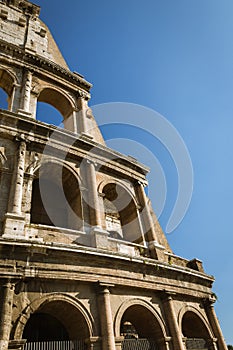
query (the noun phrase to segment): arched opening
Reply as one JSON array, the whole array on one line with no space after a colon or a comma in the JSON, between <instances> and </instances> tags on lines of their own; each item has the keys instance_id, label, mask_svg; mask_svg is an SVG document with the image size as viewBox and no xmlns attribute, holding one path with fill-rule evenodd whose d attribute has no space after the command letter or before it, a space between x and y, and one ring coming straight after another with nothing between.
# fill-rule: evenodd
<instances>
[{"instance_id":1,"label":"arched opening","mask_svg":"<svg viewBox=\"0 0 233 350\"><path fill-rule=\"evenodd\" d=\"M50 88L44 88L40 93L38 97L37 104L37 118L41 121L61 127L63 127L63 122L64 120L64 125L69 124L69 118L73 112L73 108L70 101L67 96L60 92L54 89ZM69 125L67 125L66 129L69 129Z\"/></svg>"},{"instance_id":2,"label":"arched opening","mask_svg":"<svg viewBox=\"0 0 233 350\"><path fill-rule=\"evenodd\" d=\"M45 123L60 127L60 128L64 128L63 119L63 117L61 113L55 108L51 105L47 103L42 102L38 102L37 105L37 111L36 116L37 120L41 121Z\"/></svg>"},{"instance_id":3,"label":"arched opening","mask_svg":"<svg viewBox=\"0 0 233 350\"><path fill-rule=\"evenodd\" d=\"M136 243L140 244L143 242L142 233L140 227L138 215L136 206L134 201L132 197L127 190L125 190L122 186L115 183L110 183L105 185L103 189L104 199L104 206L105 216L106 230L110 232L110 236L114 238L123 239L127 241Z\"/></svg>"},{"instance_id":4,"label":"arched opening","mask_svg":"<svg viewBox=\"0 0 233 350\"><path fill-rule=\"evenodd\" d=\"M26 349L40 349L39 342L48 342L47 348L63 348L68 350L73 349L75 344L75 349L84 349L85 347L84 340L90 338L90 333L88 325L84 316L80 310L79 310L73 305L65 301L50 301L42 304L36 312L31 315L26 324L24 329L22 338L27 340Z\"/></svg>"},{"instance_id":5,"label":"arched opening","mask_svg":"<svg viewBox=\"0 0 233 350\"><path fill-rule=\"evenodd\" d=\"M3 109L7 110L8 108L8 96L6 92L1 88L0 89L0 108Z\"/></svg>"},{"instance_id":6,"label":"arched opening","mask_svg":"<svg viewBox=\"0 0 233 350\"><path fill-rule=\"evenodd\" d=\"M50 162L43 165L42 166L39 171L38 177L34 179L32 189L31 214L31 223L65 228L77 230L82 230L83 226L83 219L82 210L81 195L78 182L74 174L66 168L59 164Z\"/></svg>"},{"instance_id":7,"label":"arched opening","mask_svg":"<svg viewBox=\"0 0 233 350\"><path fill-rule=\"evenodd\" d=\"M124 339L122 346L122 350L127 350L132 348L136 350L138 349L157 350L164 348L164 336L160 325L158 321L153 313L145 307L141 305L131 305L124 313L121 322L120 328L120 332Z\"/></svg>"},{"instance_id":8,"label":"arched opening","mask_svg":"<svg viewBox=\"0 0 233 350\"><path fill-rule=\"evenodd\" d=\"M208 340L211 338L207 328L206 327L204 323L199 316L195 313L191 311L187 311L184 315L182 319L182 332L184 337L187 338L186 343L186 348L189 349L199 349L208 350Z\"/></svg>"},{"instance_id":9,"label":"arched opening","mask_svg":"<svg viewBox=\"0 0 233 350\"><path fill-rule=\"evenodd\" d=\"M44 313L36 313L31 316L29 321L26 325L24 330L23 337L25 339L29 342L33 342L52 341L56 340L57 341L69 340L69 336L67 331L64 325L55 317L51 315Z\"/></svg>"},{"instance_id":10,"label":"arched opening","mask_svg":"<svg viewBox=\"0 0 233 350\"><path fill-rule=\"evenodd\" d=\"M12 98L14 86L14 80L12 76L5 70L4 69L0 69L0 108L5 109L11 109L12 102Z\"/></svg>"}]
</instances>

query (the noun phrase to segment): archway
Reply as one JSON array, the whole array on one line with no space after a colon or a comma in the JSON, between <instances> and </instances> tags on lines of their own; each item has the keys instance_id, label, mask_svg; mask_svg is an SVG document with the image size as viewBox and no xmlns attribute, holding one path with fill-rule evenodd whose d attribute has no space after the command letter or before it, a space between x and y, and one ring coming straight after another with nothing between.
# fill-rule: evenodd
<instances>
[{"instance_id":1,"label":"archway","mask_svg":"<svg viewBox=\"0 0 233 350\"><path fill-rule=\"evenodd\" d=\"M37 109L36 116L37 120L38 120L45 123L60 127L60 128L64 128L63 120L63 116L62 115L56 108L51 105L47 103L38 101L37 104Z\"/></svg>"},{"instance_id":2,"label":"archway","mask_svg":"<svg viewBox=\"0 0 233 350\"><path fill-rule=\"evenodd\" d=\"M186 339L186 348L189 349L204 349L208 350L208 344L211 337L210 333L202 319L195 312L191 311L188 311L184 313L182 320L182 330L183 336L188 339Z\"/></svg>"},{"instance_id":3,"label":"archway","mask_svg":"<svg viewBox=\"0 0 233 350\"><path fill-rule=\"evenodd\" d=\"M82 312L73 305L66 301L58 300L53 301L45 302L30 316L27 322L24 329L23 335L23 339L30 339L30 341L40 341L47 340L51 341L60 340L84 340L90 337L90 331L88 325ZM45 327L43 323L45 320L49 322L47 325L49 327ZM33 334L29 334L29 332L34 325ZM48 330L52 330L52 334L48 334Z\"/></svg>"},{"instance_id":4,"label":"archway","mask_svg":"<svg viewBox=\"0 0 233 350\"><path fill-rule=\"evenodd\" d=\"M78 181L74 174L64 166L61 164L49 162L44 164L43 164L37 173L37 177L34 179L32 189L31 212L31 223L53 226L77 230L83 230L83 220L81 194Z\"/></svg>"},{"instance_id":5,"label":"archway","mask_svg":"<svg viewBox=\"0 0 233 350\"><path fill-rule=\"evenodd\" d=\"M51 112L51 120L50 118L45 116L46 115L40 116L41 121L44 121L50 124L58 125L60 126L63 120L65 125L66 121L67 120L68 120L74 109L74 106L68 96L64 93L54 88L49 87L45 87L40 93L38 97L37 102L41 102L42 103L37 110L41 115L43 112L43 108L45 108L46 104L50 105L56 109L60 114L63 118L61 118L51 109L48 111ZM55 121L56 124L52 123ZM42 111L39 110L42 109ZM48 106L47 109L49 108Z\"/></svg>"},{"instance_id":6,"label":"archway","mask_svg":"<svg viewBox=\"0 0 233 350\"><path fill-rule=\"evenodd\" d=\"M41 313L37 312L39 313L32 314L24 329L23 338L30 342L54 341L60 341L69 340L69 335L65 327L62 322L61 322L55 317L49 314L45 313Z\"/></svg>"},{"instance_id":7,"label":"archway","mask_svg":"<svg viewBox=\"0 0 233 350\"><path fill-rule=\"evenodd\" d=\"M120 326L120 335L124 337L124 340L122 346L122 350L127 350L132 348L136 350L138 349L157 350L164 349L166 348L164 330L162 326L161 327L161 322L156 315L154 310L151 310L151 307L148 307L142 303L135 301L135 304L132 302L130 306L125 310L121 317Z\"/></svg>"},{"instance_id":8,"label":"archway","mask_svg":"<svg viewBox=\"0 0 233 350\"><path fill-rule=\"evenodd\" d=\"M113 238L123 239L127 241L139 244L143 242L142 232L139 221L136 205L134 200L130 193L122 186L119 183L112 182L105 185L102 191L104 195L104 205L106 228L108 230Z\"/></svg>"},{"instance_id":9,"label":"archway","mask_svg":"<svg viewBox=\"0 0 233 350\"><path fill-rule=\"evenodd\" d=\"M43 302L34 313L31 314L26 323L23 331L22 338L27 340L25 347L26 350L53 349L61 349L72 350L70 349L82 350L86 350L85 340L89 339L92 333L91 332L90 325L87 321L84 310L77 308L74 304L64 300L57 300L51 296L48 300Z\"/></svg>"},{"instance_id":10,"label":"archway","mask_svg":"<svg viewBox=\"0 0 233 350\"><path fill-rule=\"evenodd\" d=\"M14 86L14 79L13 77L7 70L3 69L0 68L0 87L2 91L1 90L0 97L0 108L4 109L8 109L10 110L12 106L12 101Z\"/></svg>"},{"instance_id":11,"label":"archway","mask_svg":"<svg viewBox=\"0 0 233 350\"><path fill-rule=\"evenodd\" d=\"M0 108L3 109L7 110L8 108L8 96L6 92L1 88L0 89Z\"/></svg>"}]
</instances>

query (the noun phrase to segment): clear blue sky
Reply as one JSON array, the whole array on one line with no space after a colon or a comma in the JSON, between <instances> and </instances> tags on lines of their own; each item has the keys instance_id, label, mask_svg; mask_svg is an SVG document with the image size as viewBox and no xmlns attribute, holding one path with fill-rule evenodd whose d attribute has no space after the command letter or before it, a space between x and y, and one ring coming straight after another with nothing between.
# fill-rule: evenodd
<instances>
[{"instance_id":1,"label":"clear blue sky","mask_svg":"<svg viewBox=\"0 0 233 350\"><path fill-rule=\"evenodd\" d=\"M233 204L233 166L232 159L233 139L232 135L233 125L233 0L148 0L144 1L134 0L93 0L89 1L73 0L64 1L52 0L37 0L33 1L42 7L41 16L52 32L71 70L80 72L93 84L91 105L109 102L127 102L139 104L156 110L170 121L182 136L189 150L192 159L194 171L194 188L192 200L186 216L177 229L167 237L174 252L178 255L188 258L197 257L203 261L206 272L217 277L213 289L218 296L216 309L227 343L233 345L233 317L232 302L233 280L232 276L233 266L233 239L232 232ZM177 190L177 177L175 168L162 146L157 142L148 146L148 140L139 134L141 143L154 152L159 160L167 178L168 190L166 205L160 219L162 226L165 227L173 206ZM127 128L103 128L105 138L123 137L134 137ZM156 196L151 196L155 207ZM156 179L152 186L156 187Z\"/></svg>"}]
</instances>

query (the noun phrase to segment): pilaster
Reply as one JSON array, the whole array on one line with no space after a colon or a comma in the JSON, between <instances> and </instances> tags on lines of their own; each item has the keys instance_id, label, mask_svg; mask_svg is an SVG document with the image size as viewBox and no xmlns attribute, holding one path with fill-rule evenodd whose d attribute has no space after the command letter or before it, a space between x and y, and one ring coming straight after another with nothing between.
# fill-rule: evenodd
<instances>
[{"instance_id":1,"label":"pilaster","mask_svg":"<svg viewBox=\"0 0 233 350\"><path fill-rule=\"evenodd\" d=\"M178 325L177 318L174 308L172 295L168 293L164 293L162 296L163 306L164 306L164 310L168 324L170 331L170 332L172 339L173 350L185 350L185 347L182 338L181 330L180 330Z\"/></svg>"},{"instance_id":2,"label":"pilaster","mask_svg":"<svg viewBox=\"0 0 233 350\"><path fill-rule=\"evenodd\" d=\"M83 163L85 164L88 193L88 203L90 214L90 225L92 226L101 228L101 216L99 203L99 199L97 189L96 173L95 168L95 164L93 161L89 160L83 160L82 164Z\"/></svg>"},{"instance_id":3,"label":"pilaster","mask_svg":"<svg viewBox=\"0 0 233 350\"><path fill-rule=\"evenodd\" d=\"M8 346L11 329L12 312L13 304L14 288L14 284L10 281L6 281L6 282L1 288L0 309L1 309L0 316L0 349L3 350L8 350Z\"/></svg>"},{"instance_id":4,"label":"pilaster","mask_svg":"<svg viewBox=\"0 0 233 350\"><path fill-rule=\"evenodd\" d=\"M100 284L99 287L100 288L98 297L99 305L99 310L101 326L102 340L102 350L116 350L114 333L113 328L113 321L111 308L110 293L110 287L112 286L105 284Z\"/></svg>"},{"instance_id":5,"label":"pilaster","mask_svg":"<svg viewBox=\"0 0 233 350\"><path fill-rule=\"evenodd\" d=\"M148 247L150 251L153 258L164 261L164 252L165 248L158 243L158 239L153 220L150 211L148 204L148 199L145 193L144 188L144 184L140 182L138 182L137 189L139 200L142 208L141 212L141 216L143 220L144 231L144 235L146 235L146 239L148 242Z\"/></svg>"},{"instance_id":6,"label":"pilaster","mask_svg":"<svg viewBox=\"0 0 233 350\"><path fill-rule=\"evenodd\" d=\"M24 74L23 81L23 88L21 96L21 109L18 110L19 113L24 115L31 116L30 107L31 97L32 79L32 73L30 70L26 70Z\"/></svg>"},{"instance_id":7,"label":"pilaster","mask_svg":"<svg viewBox=\"0 0 233 350\"><path fill-rule=\"evenodd\" d=\"M77 101L78 107L78 111L76 114L77 121L76 121L78 132L82 134L88 134L87 119L87 112L88 108L86 99L82 96L80 96Z\"/></svg>"},{"instance_id":8,"label":"pilaster","mask_svg":"<svg viewBox=\"0 0 233 350\"><path fill-rule=\"evenodd\" d=\"M214 334L217 339L218 349L219 350L226 350L228 349L223 336L218 319L215 312L213 303L215 302L215 298L214 300L210 299L209 299L204 302L205 307L205 310L210 324L212 328Z\"/></svg>"},{"instance_id":9,"label":"pilaster","mask_svg":"<svg viewBox=\"0 0 233 350\"><path fill-rule=\"evenodd\" d=\"M5 216L4 231L4 236L16 237L17 236L24 236L25 217L22 213L23 184L24 178L25 164L26 146L26 142L23 137L18 139L17 140L19 145L18 148L16 163L12 179L10 194L10 199L8 208L8 212Z\"/></svg>"}]
</instances>

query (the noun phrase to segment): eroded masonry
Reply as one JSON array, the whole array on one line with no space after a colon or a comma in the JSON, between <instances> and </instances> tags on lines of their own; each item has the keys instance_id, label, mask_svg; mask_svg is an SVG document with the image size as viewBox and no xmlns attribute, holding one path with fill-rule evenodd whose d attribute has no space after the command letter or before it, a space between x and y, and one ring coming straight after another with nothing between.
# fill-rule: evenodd
<instances>
[{"instance_id":1,"label":"eroded masonry","mask_svg":"<svg viewBox=\"0 0 233 350\"><path fill-rule=\"evenodd\" d=\"M51 350L91 349L96 350L177 350L194 349L227 350L213 306L215 299L212 289L213 278L203 271L202 263L196 259L189 261L175 255L171 250L153 211L145 192L147 168L132 158L118 153L106 146L88 104L91 86L81 75L70 71L46 25L39 18L40 8L27 0L0 0L0 85L8 97L8 108L0 110L0 323L0 349ZM44 102L56 108L63 116L64 129L37 120L37 102Z\"/></svg>"}]
</instances>

